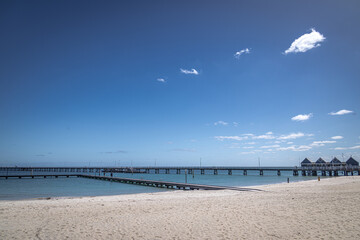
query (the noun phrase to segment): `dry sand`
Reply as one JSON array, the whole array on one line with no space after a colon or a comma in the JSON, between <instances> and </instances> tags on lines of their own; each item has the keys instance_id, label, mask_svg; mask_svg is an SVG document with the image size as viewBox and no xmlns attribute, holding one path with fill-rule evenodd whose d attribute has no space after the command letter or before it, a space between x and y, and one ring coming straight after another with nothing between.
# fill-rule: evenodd
<instances>
[{"instance_id":1,"label":"dry sand","mask_svg":"<svg viewBox=\"0 0 360 240\"><path fill-rule=\"evenodd\" d=\"M352 177L341 177L311 181L260 186L261 192L213 191L181 191L128 195L63 199L11 201L0 201L0 239L181 239L360 239L360 176Z\"/></svg>"}]
</instances>

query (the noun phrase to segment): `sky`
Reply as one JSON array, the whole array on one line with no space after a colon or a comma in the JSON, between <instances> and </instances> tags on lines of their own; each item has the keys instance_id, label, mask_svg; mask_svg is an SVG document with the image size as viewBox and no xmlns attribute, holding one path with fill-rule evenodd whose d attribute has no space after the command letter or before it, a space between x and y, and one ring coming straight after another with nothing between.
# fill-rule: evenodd
<instances>
[{"instance_id":1,"label":"sky","mask_svg":"<svg viewBox=\"0 0 360 240\"><path fill-rule=\"evenodd\" d=\"M306 157L314 161L321 157L329 161L335 156L342 160L352 157L360 161L360 78L360 46L358 42L360 35L360 4L359 0L295 1L276 0L224 1L144 1L17 1L3 0L0 6L0 166L199 166L278 166L295 166Z\"/></svg>"}]
</instances>

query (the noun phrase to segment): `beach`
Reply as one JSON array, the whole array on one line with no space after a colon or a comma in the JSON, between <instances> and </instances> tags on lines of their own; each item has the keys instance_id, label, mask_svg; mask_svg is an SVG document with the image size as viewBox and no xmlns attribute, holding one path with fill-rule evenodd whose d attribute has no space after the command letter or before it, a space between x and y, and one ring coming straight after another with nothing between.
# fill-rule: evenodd
<instances>
[{"instance_id":1,"label":"beach","mask_svg":"<svg viewBox=\"0 0 360 240\"><path fill-rule=\"evenodd\" d=\"M111 196L42 199L11 201L0 201L0 239L7 239L360 239L360 212L359 208L360 198L360 176L349 176L306 181L258 186L253 187L262 191L233 191L229 190L213 191L177 191Z\"/></svg>"}]
</instances>

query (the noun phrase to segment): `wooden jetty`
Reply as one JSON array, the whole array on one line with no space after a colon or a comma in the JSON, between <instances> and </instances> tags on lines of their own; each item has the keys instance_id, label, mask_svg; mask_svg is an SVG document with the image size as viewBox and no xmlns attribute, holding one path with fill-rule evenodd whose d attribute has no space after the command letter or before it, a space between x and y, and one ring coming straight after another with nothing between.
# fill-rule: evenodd
<instances>
[{"instance_id":1,"label":"wooden jetty","mask_svg":"<svg viewBox=\"0 0 360 240\"><path fill-rule=\"evenodd\" d=\"M206 185L196 184L183 183L163 181L150 180L125 178L115 177L101 176L81 174L55 175L51 175L45 174L47 175L0 175L0 179L3 178L7 179L10 178L16 178L20 179L25 178L48 178L53 177L51 178L65 177L69 178L70 177L80 177L92 179L109 181L130 184L134 184L153 187L174 189L187 190L224 190L247 191L262 191L257 189L251 188L245 188L225 186Z\"/></svg>"},{"instance_id":2,"label":"wooden jetty","mask_svg":"<svg viewBox=\"0 0 360 240\"><path fill-rule=\"evenodd\" d=\"M101 180L112 181L124 183L135 184L146 186L175 189L190 190L225 190L248 191L260 191L260 190L252 188L245 188L235 187L221 186L207 185L195 184L183 183L163 181L150 180L140 179L125 178L113 177L102 176L90 175L80 175L81 177L94 179Z\"/></svg>"},{"instance_id":3,"label":"wooden jetty","mask_svg":"<svg viewBox=\"0 0 360 240\"><path fill-rule=\"evenodd\" d=\"M170 167L166 166L160 167L0 167L0 171L5 172L48 172L74 174L93 173L97 174L104 173L113 173L120 172L130 174L134 173L159 174L168 174L172 173L177 174L194 174L195 172L202 175L207 174L212 174L217 175L219 172L231 175L236 172L247 176L249 171L256 171L260 176L264 175L264 172L275 172L279 177L282 172L292 172L292 176L316 176L320 175L325 176L352 175L360 175L360 166L339 165L312 165L297 167L239 167L217 166L186 166Z\"/></svg>"}]
</instances>

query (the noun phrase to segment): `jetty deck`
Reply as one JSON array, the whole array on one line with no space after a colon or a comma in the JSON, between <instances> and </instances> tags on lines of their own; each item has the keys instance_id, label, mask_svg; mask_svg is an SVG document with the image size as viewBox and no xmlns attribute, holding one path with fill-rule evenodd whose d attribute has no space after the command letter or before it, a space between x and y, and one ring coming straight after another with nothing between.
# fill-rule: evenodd
<instances>
[{"instance_id":1,"label":"jetty deck","mask_svg":"<svg viewBox=\"0 0 360 240\"><path fill-rule=\"evenodd\" d=\"M240 167L218 166L199 167L193 166L171 167L163 166L165 167L0 167L1 172L48 172L71 174L103 173L107 173L148 174L168 174L172 173L177 174L193 174L196 172L201 175L208 174L212 174L217 175L221 172L230 175L236 172L247 176L249 171L256 171L262 176L266 172L275 172L279 177L282 172L292 172L293 176L339 176L339 174L345 175L360 175L360 166L347 166L323 165L325 166L285 167Z\"/></svg>"},{"instance_id":2,"label":"jetty deck","mask_svg":"<svg viewBox=\"0 0 360 240\"><path fill-rule=\"evenodd\" d=\"M67 177L65 178L74 177L80 177L98 180L102 180L130 184L134 184L152 187L164 188L186 190L224 190L247 191L262 191L257 189L252 188L248 188L225 186L206 185L198 184L194 184L173 182L163 181L149 180L141 179L123 178L117 177L101 176L81 174L64 174L60 175L48 174L43 175L0 175L0 179L3 178L7 179L10 178L16 178L20 179L25 178L50 178Z\"/></svg>"}]
</instances>

